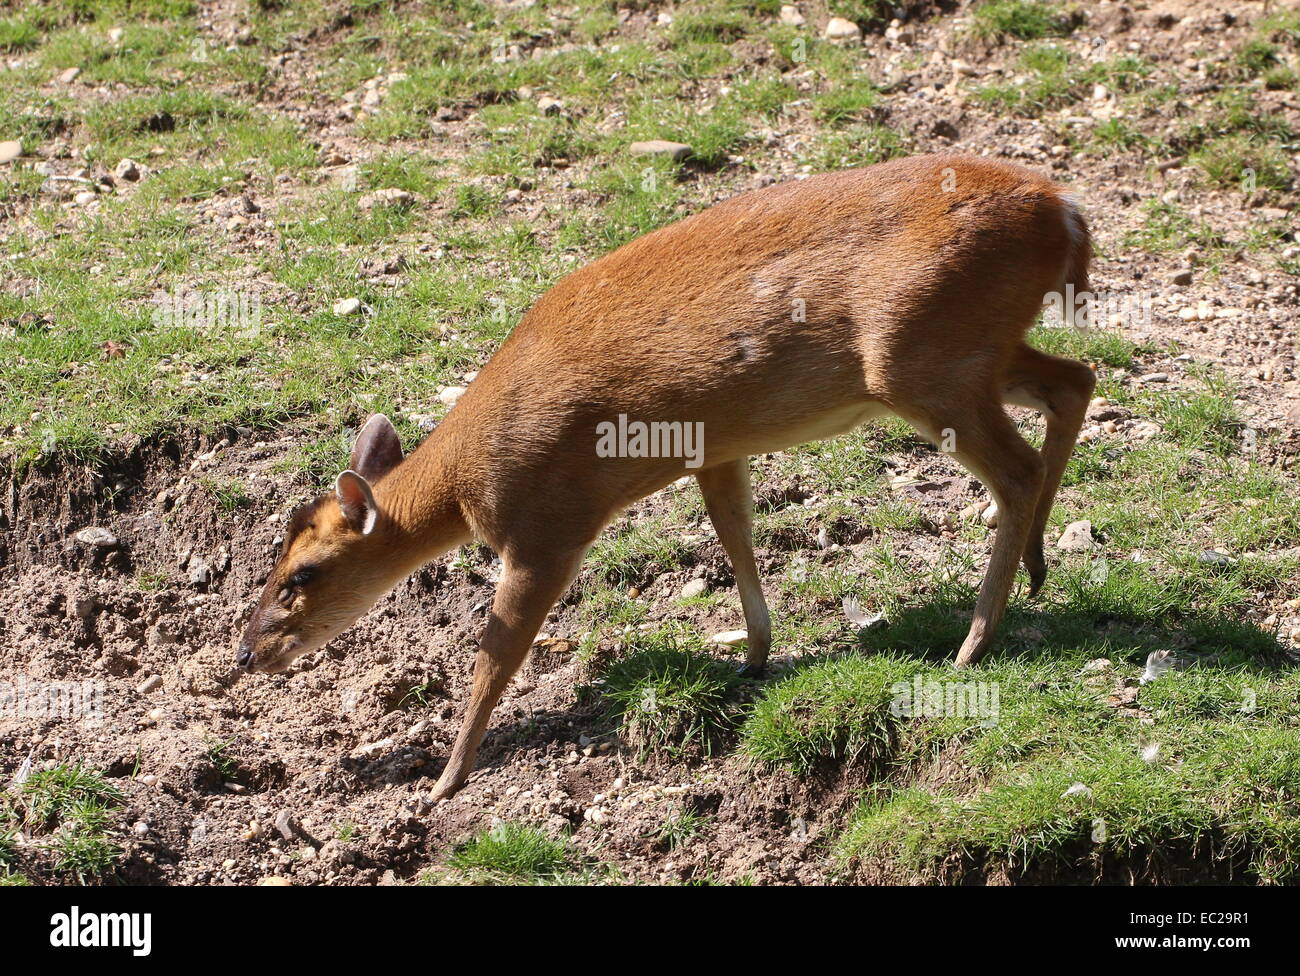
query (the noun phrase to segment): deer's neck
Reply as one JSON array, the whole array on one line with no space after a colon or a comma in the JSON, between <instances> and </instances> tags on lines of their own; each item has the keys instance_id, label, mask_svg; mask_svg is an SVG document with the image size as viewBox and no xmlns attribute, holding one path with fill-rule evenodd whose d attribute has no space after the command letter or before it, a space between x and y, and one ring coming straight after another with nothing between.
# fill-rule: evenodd
<instances>
[{"instance_id":1,"label":"deer's neck","mask_svg":"<svg viewBox=\"0 0 1300 976\"><path fill-rule=\"evenodd\" d=\"M393 535L393 568L404 576L470 539L471 531L462 511L451 448L452 441L440 428L375 486L375 497L380 510L387 515Z\"/></svg>"}]
</instances>

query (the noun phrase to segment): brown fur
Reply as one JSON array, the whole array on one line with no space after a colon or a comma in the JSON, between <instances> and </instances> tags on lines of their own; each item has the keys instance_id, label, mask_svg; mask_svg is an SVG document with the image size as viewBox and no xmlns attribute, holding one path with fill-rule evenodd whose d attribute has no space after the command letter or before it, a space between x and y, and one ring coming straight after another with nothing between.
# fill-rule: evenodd
<instances>
[{"instance_id":1,"label":"brown fur","mask_svg":"<svg viewBox=\"0 0 1300 976\"><path fill-rule=\"evenodd\" d=\"M604 458L596 455L596 426L624 414L631 420L704 423L704 464L696 473L720 539L734 562L749 632L748 665L764 665L771 631L750 544L748 457L845 432L873 415L894 412L936 441L953 432L957 457L988 486L1000 506L1000 529L959 666L975 663L988 647L1022 557L1035 592L1045 576L1042 533L1094 384L1087 366L1036 352L1022 342L1047 293L1071 285L1085 291L1090 250L1086 225L1051 182L1017 165L955 156L928 156L810 178L745 194L630 243L562 280L539 299L440 426L407 460L396 464L396 434L376 417L359 438L352 464L369 482L339 481L349 504L320 503L277 566L244 640L250 667L272 671L339 632L409 571L474 536L498 550L506 567L480 647L470 709L436 793L447 796L466 780L492 708L596 535L623 508L684 474L682 458ZM1028 403L1048 417L1044 447L1036 452L1017 434L1001 403ZM289 613L276 600L296 567L309 563L325 567ZM360 530L365 514L377 514L370 536ZM373 484L373 508L358 494Z\"/></svg>"}]
</instances>

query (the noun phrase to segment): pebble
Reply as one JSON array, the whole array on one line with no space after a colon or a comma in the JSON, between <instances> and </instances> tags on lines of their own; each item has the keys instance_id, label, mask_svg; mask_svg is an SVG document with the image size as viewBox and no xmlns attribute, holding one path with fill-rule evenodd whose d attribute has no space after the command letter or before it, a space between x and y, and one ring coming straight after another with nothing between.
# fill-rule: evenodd
<instances>
[{"instance_id":1,"label":"pebble","mask_svg":"<svg viewBox=\"0 0 1300 976\"><path fill-rule=\"evenodd\" d=\"M1205 550L1198 554L1198 561L1204 565L1223 567L1229 566L1237 562L1233 557L1226 553L1218 550Z\"/></svg>"},{"instance_id":2,"label":"pebble","mask_svg":"<svg viewBox=\"0 0 1300 976\"><path fill-rule=\"evenodd\" d=\"M466 388L462 386L450 386L441 390L438 394L439 401L449 406L453 406L466 391Z\"/></svg>"},{"instance_id":3,"label":"pebble","mask_svg":"<svg viewBox=\"0 0 1300 976\"><path fill-rule=\"evenodd\" d=\"M94 202L97 198L97 194L92 191L83 191L78 193L74 197L74 203L79 206L84 206Z\"/></svg>"},{"instance_id":4,"label":"pebble","mask_svg":"<svg viewBox=\"0 0 1300 976\"><path fill-rule=\"evenodd\" d=\"M0 143L0 164L7 163L21 156L22 152L21 142L15 141L4 141Z\"/></svg>"},{"instance_id":5,"label":"pebble","mask_svg":"<svg viewBox=\"0 0 1300 976\"><path fill-rule=\"evenodd\" d=\"M280 876L270 876L262 879L258 882L259 886L293 886L293 882L287 878Z\"/></svg>"},{"instance_id":6,"label":"pebble","mask_svg":"<svg viewBox=\"0 0 1300 976\"><path fill-rule=\"evenodd\" d=\"M112 531L104 527L94 526L82 529L75 534L74 538L79 542L99 548L110 549L118 545L119 541Z\"/></svg>"},{"instance_id":7,"label":"pebble","mask_svg":"<svg viewBox=\"0 0 1300 976\"><path fill-rule=\"evenodd\" d=\"M132 182L138 181L141 177L142 173L140 166L133 160L129 158L122 158L114 169L114 176L121 179Z\"/></svg>"},{"instance_id":8,"label":"pebble","mask_svg":"<svg viewBox=\"0 0 1300 976\"><path fill-rule=\"evenodd\" d=\"M333 313L342 316L346 316L354 314L360 310L362 304L360 300L354 297L339 300L333 307Z\"/></svg>"},{"instance_id":9,"label":"pebble","mask_svg":"<svg viewBox=\"0 0 1300 976\"><path fill-rule=\"evenodd\" d=\"M160 675L154 674L147 678L137 686L136 690L138 694L148 694L163 687L163 680Z\"/></svg>"},{"instance_id":10,"label":"pebble","mask_svg":"<svg viewBox=\"0 0 1300 976\"><path fill-rule=\"evenodd\" d=\"M983 510L980 517L983 524L991 528L996 528L998 523L999 510L996 501L991 501Z\"/></svg>"},{"instance_id":11,"label":"pebble","mask_svg":"<svg viewBox=\"0 0 1300 976\"><path fill-rule=\"evenodd\" d=\"M832 17L828 22L823 32L823 36L829 40L842 40L855 39L861 37L861 29L856 23L841 17Z\"/></svg>"},{"instance_id":12,"label":"pebble","mask_svg":"<svg viewBox=\"0 0 1300 976\"><path fill-rule=\"evenodd\" d=\"M747 641L747 630L733 630L731 631L724 631L713 635L709 640L713 643L726 646L737 646Z\"/></svg>"},{"instance_id":13,"label":"pebble","mask_svg":"<svg viewBox=\"0 0 1300 976\"><path fill-rule=\"evenodd\" d=\"M705 580L696 578L689 581L682 587L681 594L681 598L686 599L696 598L705 594L708 590L708 585Z\"/></svg>"},{"instance_id":14,"label":"pebble","mask_svg":"<svg viewBox=\"0 0 1300 976\"><path fill-rule=\"evenodd\" d=\"M1167 373L1157 372L1138 376L1137 382L1143 384L1165 383L1169 381L1170 377Z\"/></svg>"},{"instance_id":15,"label":"pebble","mask_svg":"<svg viewBox=\"0 0 1300 976\"><path fill-rule=\"evenodd\" d=\"M58 77L58 81L63 84L69 84L74 81L80 74L82 70L78 67L70 67L61 72Z\"/></svg>"},{"instance_id":16,"label":"pebble","mask_svg":"<svg viewBox=\"0 0 1300 976\"><path fill-rule=\"evenodd\" d=\"M635 155L665 156L675 161L682 161L691 155L692 150L689 145L663 140L651 140L631 143L628 151Z\"/></svg>"},{"instance_id":17,"label":"pebble","mask_svg":"<svg viewBox=\"0 0 1300 976\"><path fill-rule=\"evenodd\" d=\"M802 26L806 23L805 19L796 6L789 4L784 4L780 10L780 22L785 25L797 27Z\"/></svg>"},{"instance_id":18,"label":"pebble","mask_svg":"<svg viewBox=\"0 0 1300 976\"><path fill-rule=\"evenodd\" d=\"M545 116L556 116L561 114L563 110L563 104L560 100L547 96L539 99L537 103L538 110Z\"/></svg>"},{"instance_id":19,"label":"pebble","mask_svg":"<svg viewBox=\"0 0 1300 976\"><path fill-rule=\"evenodd\" d=\"M286 841L293 841L296 836L292 815L289 810L282 810L276 816L274 823L277 830Z\"/></svg>"},{"instance_id":20,"label":"pebble","mask_svg":"<svg viewBox=\"0 0 1300 976\"><path fill-rule=\"evenodd\" d=\"M1181 269L1173 273L1170 277L1170 283L1176 286L1187 286L1192 284L1193 278L1193 272L1189 269Z\"/></svg>"},{"instance_id":21,"label":"pebble","mask_svg":"<svg viewBox=\"0 0 1300 976\"><path fill-rule=\"evenodd\" d=\"M379 752L390 749L394 746L394 740L390 737L375 742L362 745L353 751L353 756L363 757L367 757Z\"/></svg>"},{"instance_id":22,"label":"pebble","mask_svg":"<svg viewBox=\"0 0 1300 976\"><path fill-rule=\"evenodd\" d=\"M1081 520L1069 524L1062 533L1056 544L1057 548L1066 551L1089 551L1099 548L1093 537L1092 523L1087 520Z\"/></svg>"},{"instance_id":23,"label":"pebble","mask_svg":"<svg viewBox=\"0 0 1300 976\"><path fill-rule=\"evenodd\" d=\"M213 576L212 566L207 559L201 556L192 556L189 562L188 577L193 586L206 586L211 583Z\"/></svg>"},{"instance_id":24,"label":"pebble","mask_svg":"<svg viewBox=\"0 0 1300 976\"><path fill-rule=\"evenodd\" d=\"M397 188L384 188L360 197L357 205L364 210L369 210L379 206L409 206L415 203L415 196L407 191Z\"/></svg>"}]
</instances>

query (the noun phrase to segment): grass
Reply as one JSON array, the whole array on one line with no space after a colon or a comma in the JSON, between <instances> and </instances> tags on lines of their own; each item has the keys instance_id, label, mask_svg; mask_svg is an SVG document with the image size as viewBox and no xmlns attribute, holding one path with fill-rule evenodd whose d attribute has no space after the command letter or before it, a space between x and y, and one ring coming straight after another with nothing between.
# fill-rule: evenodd
<instances>
[{"instance_id":1,"label":"grass","mask_svg":"<svg viewBox=\"0 0 1300 976\"><path fill-rule=\"evenodd\" d=\"M446 864L454 881L482 885L541 885L562 883L577 874L577 857L564 840L557 840L528 825L503 821L459 844L448 858Z\"/></svg>"},{"instance_id":2,"label":"grass","mask_svg":"<svg viewBox=\"0 0 1300 976\"><path fill-rule=\"evenodd\" d=\"M976 36L990 40L1003 40L1010 38L1021 40L1034 40L1046 37L1062 37L1072 33L1073 23L1059 4L1039 0L985 0L974 8L972 29Z\"/></svg>"},{"instance_id":3,"label":"grass","mask_svg":"<svg viewBox=\"0 0 1300 976\"><path fill-rule=\"evenodd\" d=\"M800 775L810 773L825 761L872 762L883 758L891 747L895 722L889 706L896 695L895 687L909 678L914 666L907 661L873 662L871 667L862 667L856 658L828 660L808 666L768 689L757 703L741 731L745 751L756 760L771 766L780 766Z\"/></svg>"},{"instance_id":4,"label":"grass","mask_svg":"<svg viewBox=\"0 0 1300 976\"><path fill-rule=\"evenodd\" d=\"M688 844L703 834L711 823L711 818L696 811L685 810L676 812L667 818L656 828L651 837L654 842L670 851L676 850Z\"/></svg>"},{"instance_id":5,"label":"grass","mask_svg":"<svg viewBox=\"0 0 1300 976\"><path fill-rule=\"evenodd\" d=\"M602 696L608 718L619 723L621 737L644 755L655 754L676 757L694 754L711 755L734 726L737 714L735 695L741 681L734 664L717 659L696 649L669 630L639 634L630 640L626 654L611 665L603 675Z\"/></svg>"},{"instance_id":6,"label":"grass","mask_svg":"<svg viewBox=\"0 0 1300 976\"><path fill-rule=\"evenodd\" d=\"M1017 66L1025 80L981 86L973 93L976 101L991 110L1035 117L1050 111L1067 107L1081 100L1099 84L1120 93L1136 92L1143 86L1144 80L1152 71L1151 65L1139 57L1126 55L1103 62L1089 63L1078 58L1066 46L1050 43L1038 43L1026 47L1019 56Z\"/></svg>"},{"instance_id":7,"label":"grass","mask_svg":"<svg viewBox=\"0 0 1300 976\"><path fill-rule=\"evenodd\" d=\"M76 878L79 884L102 878L112 871L122 856L121 848L112 840L109 831L116 819L115 809L125 800L122 792L94 771L76 764L65 764L30 774L10 803L9 815L35 837L52 858L53 871ZM7 873L14 858L13 833L0 829L0 865ZM22 880L9 880L8 884L23 884Z\"/></svg>"}]
</instances>

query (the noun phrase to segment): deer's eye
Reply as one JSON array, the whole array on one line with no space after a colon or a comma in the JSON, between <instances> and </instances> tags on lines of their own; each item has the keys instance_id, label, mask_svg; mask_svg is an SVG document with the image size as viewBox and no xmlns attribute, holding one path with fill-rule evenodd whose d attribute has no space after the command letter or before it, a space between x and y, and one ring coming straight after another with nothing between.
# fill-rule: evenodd
<instances>
[{"instance_id":1,"label":"deer's eye","mask_svg":"<svg viewBox=\"0 0 1300 976\"><path fill-rule=\"evenodd\" d=\"M296 571L290 578L290 584L292 587L299 588L308 584L314 577L316 572L315 567L303 567Z\"/></svg>"}]
</instances>

